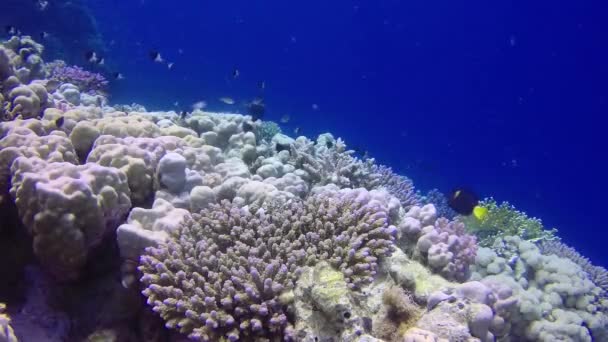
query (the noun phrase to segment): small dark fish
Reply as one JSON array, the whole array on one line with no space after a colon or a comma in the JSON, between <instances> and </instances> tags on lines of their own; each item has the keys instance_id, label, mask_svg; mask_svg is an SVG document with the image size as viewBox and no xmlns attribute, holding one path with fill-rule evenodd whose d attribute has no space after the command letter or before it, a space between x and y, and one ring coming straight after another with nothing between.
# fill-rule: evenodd
<instances>
[{"instance_id":1,"label":"small dark fish","mask_svg":"<svg viewBox=\"0 0 608 342\"><path fill-rule=\"evenodd\" d=\"M265 106L263 102L263 99L259 98L256 98L251 102L247 105L248 113L248 114L252 116L253 121L255 121L264 117L265 111Z\"/></svg>"},{"instance_id":2,"label":"small dark fish","mask_svg":"<svg viewBox=\"0 0 608 342\"><path fill-rule=\"evenodd\" d=\"M85 54L85 59L90 63L97 63L99 60L96 52L92 51L87 51Z\"/></svg>"},{"instance_id":3,"label":"small dark fish","mask_svg":"<svg viewBox=\"0 0 608 342\"><path fill-rule=\"evenodd\" d=\"M45 86L45 87L49 93L51 93L55 91L59 87L61 83L59 81L55 80L47 80Z\"/></svg>"},{"instance_id":4,"label":"small dark fish","mask_svg":"<svg viewBox=\"0 0 608 342\"><path fill-rule=\"evenodd\" d=\"M17 33L17 29L14 26L8 25L4 27L7 34L11 35L15 35Z\"/></svg>"},{"instance_id":5,"label":"small dark fish","mask_svg":"<svg viewBox=\"0 0 608 342\"><path fill-rule=\"evenodd\" d=\"M40 38L44 40L44 39L48 38L49 34L48 33L43 31L43 32L40 33Z\"/></svg>"},{"instance_id":6,"label":"small dark fish","mask_svg":"<svg viewBox=\"0 0 608 342\"><path fill-rule=\"evenodd\" d=\"M242 128L244 132L252 132L254 130L254 126L249 122L245 122L242 124Z\"/></svg>"},{"instance_id":7,"label":"small dark fish","mask_svg":"<svg viewBox=\"0 0 608 342\"><path fill-rule=\"evenodd\" d=\"M278 153L282 151L290 151L290 145L288 144L278 144L278 142L275 146L276 152Z\"/></svg>"},{"instance_id":8,"label":"small dark fish","mask_svg":"<svg viewBox=\"0 0 608 342\"><path fill-rule=\"evenodd\" d=\"M64 123L64 119L65 120L63 116L59 117L59 118L55 120L55 123L56 127L61 128Z\"/></svg>"},{"instance_id":9,"label":"small dark fish","mask_svg":"<svg viewBox=\"0 0 608 342\"><path fill-rule=\"evenodd\" d=\"M464 188L457 188L452 191L448 199L448 203L451 208L459 214L468 216L472 214L475 207L479 204L479 200L476 194L472 191L468 189Z\"/></svg>"},{"instance_id":10,"label":"small dark fish","mask_svg":"<svg viewBox=\"0 0 608 342\"><path fill-rule=\"evenodd\" d=\"M99 65L103 65L105 64L105 60L102 56L102 58L100 58L97 64Z\"/></svg>"},{"instance_id":11,"label":"small dark fish","mask_svg":"<svg viewBox=\"0 0 608 342\"><path fill-rule=\"evenodd\" d=\"M115 72L114 74L113 72L113 76L115 80L123 80L125 78L123 74L119 72Z\"/></svg>"},{"instance_id":12,"label":"small dark fish","mask_svg":"<svg viewBox=\"0 0 608 342\"><path fill-rule=\"evenodd\" d=\"M296 127L294 130L294 134L299 135L301 130L301 129L300 127Z\"/></svg>"},{"instance_id":13,"label":"small dark fish","mask_svg":"<svg viewBox=\"0 0 608 342\"><path fill-rule=\"evenodd\" d=\"M235 68L233 71L233 74L232 75L234 79L236 79L240 76L240 72L239 70Z\"/></svg>"},{"instance_id":14,"label":"small dark fish","mask_svg":"<svg viewBox=\"0 0 608 342\"><path fill-rule=\"evenodd\" d=\"M155 62L162 63L163 61L163 60L159 52L154 50L152 50L149 52L149 56L151 60Z\"/></svg>"}]
</instances>

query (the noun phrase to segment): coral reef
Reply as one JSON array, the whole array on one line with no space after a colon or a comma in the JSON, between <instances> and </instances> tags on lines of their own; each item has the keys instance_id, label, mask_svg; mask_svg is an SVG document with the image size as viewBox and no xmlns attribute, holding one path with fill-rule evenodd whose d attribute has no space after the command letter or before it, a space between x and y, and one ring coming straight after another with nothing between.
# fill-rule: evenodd
<instances>
[{"instance_id":1,"label":"coral reef","mask_svg":"<svg viewBox=\"0 0 608 342\"><path fill-rule=\"evenodd\" d=\"M394 173L390 167L380 165L382 166L374 166L373 169L374 173L379 174L378 187L383 187L392 195L399 199L403 208L407 210L416 205L420 205L421 201L418 195L416 194L413 183L409 178Z\"/></svg>"},{"instance_id":2,"label":"coral reef","mask_svg":"<svg viewBox=\"0 0 608 342\"><path fill-rule=\"evenodd\" d=\"M608 317L605 313L607 302L601 295L602 289L592 282L586 272L571 260L554 255L543 255L535 244L515 236L497 239L492 249L480 247L471 279L478 279L485 283L492 282L508 286L519 299L517 306L518 313L512 316L510 336L521 340L550 341L563 340L582 341L603 340L608 338Z\"/></svg>"},{"instance_id":3,"label":"coral reef","mask_svg":"<svg viewBox=\"0 0 608 342\"><path fill-rule=\"evenodd\" d=\"M425 194L427 195L421 196L420 201L420 206L428 204L433 204L436 209L438 217L443 217L449 220L454 220L458 214L453 209L449 207L448 200L442 192L437 189L432 189Z\"/></svg>"},{"instance_id":4,"label":"coral reef","mask_svg":"<svg viewBox=\"0 0 608 342\"><path fill-rule=\"evenodd\" d=\"M463 281L469 276L469 266L474 263L477 249L476 237L466 233L463 222L449 221L445 218L437 219L435 207L430 203L422 207L414 206L407 213L403 222L399 227L406 244L410 241L416 241L415 247L410 253L416 258L422 258L434 271L451 280Z\"/></svg>"},{"instance_id":5,"label":"coral reef","mask_svg":"<svg viewBox=\"0 0 608 342\"><path fill-rule=\"evenodd\" d=\"M252 214L227 202L196 214L174 233L166 245L148 248L141 260L142 281L147 287L143 292L148 298L148 302L166 321L168 327L175 328L195 339L216 340L221 336L234 341L242 336L292 336L293 328L279 299L281 294L294 288L294 283L301 271L301 267L313 265L319 260L324 260L344 273L348 289L355 289L373 280L379 259L391 252L395 227L389 225L387 205L374 198L365 189L331 192L327 191L301 202L296 201L267 212L263 208Z\"/></svg>"},{"instance_id":6,"label":"coral reef","mask_svg":"<svg viewBox=\"0 0 608 342\"><path fill-rule=\"evenodd\" d=\"M588 258L584 257L573 248L560 241L542 241L537 245L542 254L547 255L556 255L561 258L565 258L572 261L582 268L587 274L591 280L595 285L600 287L603 291L602 295L607 297L608 289L608 271L602 267L593 265Z\"/></svg>"},{"instance_id":7,"label":"coral reef","mask_svg":"<svg viewBox=\"0 0 608 342\"><path fill-rule=\"evenodd\" d=\"M459 218L465 223L468 231L478 237L479 245L487 247L494 243L496 238L511 236L519 236L526 240L533 242L548 241L558 239L556 235L557 229L546 230L540 219L529 217L523 212L517 210L507 202L503 202L499 206L493 198L482 200L479 205L488 209L488 213L485 218L481 221L472 216Z\"/></svg>"},{"instance_id":8,"label":"coral reef","mask_svg":"<svg viewBox=\"0 0 608 342\"><path fill-rule=\"evenodd\" d=\"M1 271L0 295L9 308L0 314L0 341L187 341L380 341L608 341L608 277L605 268L598 267L569 247L559 242L555 230L545 230L540 221L490 199L480 203L490 211L484 220L456 216L441 193L434 189L425 196L416 193L411 180L368 158L358 159L343 140L325 132L314 139L287 136L273 122L252 121L252 116L196 110L185 116L172 111L148 111L140 104L107 106L108 99L100 92L106 82L96 74L60 62L42 63L43 47L28 37L13 37L0 45L0 135L0 256L6 261Z\"/></svg>"},{"instance_id":9,"label":"coral reef","mask_svg":"<svg viewBox=\"0 0 608 342\"><path fill-rule=\"evenodd\" d=\"M109 83L107 79L101 74L88 71L78 66L68 66L60 62L55 62L49 67L47 63L47 71L49 74L48 80L60 83L61 84L67 83L75 85L80 91L92 94L101 93L105 92Z\"/></svg>"}]
</instances>

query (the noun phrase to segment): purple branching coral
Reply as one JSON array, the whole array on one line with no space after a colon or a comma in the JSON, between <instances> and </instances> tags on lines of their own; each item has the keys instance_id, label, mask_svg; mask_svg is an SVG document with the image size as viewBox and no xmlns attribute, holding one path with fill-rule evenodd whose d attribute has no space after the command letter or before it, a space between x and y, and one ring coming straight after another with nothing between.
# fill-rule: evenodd
<instances>
[{"instance_id":1,"label":"purple branching coral","mask_svg":"<svg viewBox=\"0 0 608 342\"><path fill-rule=\"evenodd\" d=\"M78 66L67 66L63 63L59 62L49 63L50 67L49 72L49 80L56 81L62 83L69 83L78 87L80 91L89 93L90 94L94 94L103 93L108 85L108 80L101 74L88 71Z\"/></svg>"},{"instance_id":2,"label":"purple branching coral","mask_svg":"<svg viewBox=\"0 0 608 342\"><path fill-rule=\"evenodd\" d=\"M573 248L559 241L543 241L537 245L543 255L556 255L559 257L569 259L580 266L588 275L590 280L597 286L602 289L602 297L608 298L608 270L600 266L596 266L591 263L589 259L585 257Z\"/></svg>"},{"instance_id":3,"label":"purple branching coral","mask_svg":"<svg viewBox=\"0 0 608 342\"><path fill-rule=\"evenodd\" d=\"M141 258L140 269L144 274L141 280L146 287L143 292L154 311L160 314L166 322L167 327L177 329L194 340L200 341L272 339L296 340L284 298L293 287L304 266L312 266L323 259L344 273L349 285L353 290L373 280L376 273L378 260L392 252L396 228L389 223L387 206L364 189L339 191L329 191L314 195L303 201L294 201L278 208L262 209L252 213L225 201L197 214L174 233L166 245L148 248Z\"/></svg>"},{"instance_id":4,"label":"purple branching coral","mask_svg":"<svg viewBox=\"0 0 608 342\"><path fill-rule=\"evenodd\" d=\"M399 175L393 172L391 168L383 165L377 166L373 166L373 172L379 175L378 182L378 186L384 188L392 195L398 198L403 208L407 210L416 205L420 205L420 199L415 190L412 180L404 176Z\"/></svg>"}]
</instances>

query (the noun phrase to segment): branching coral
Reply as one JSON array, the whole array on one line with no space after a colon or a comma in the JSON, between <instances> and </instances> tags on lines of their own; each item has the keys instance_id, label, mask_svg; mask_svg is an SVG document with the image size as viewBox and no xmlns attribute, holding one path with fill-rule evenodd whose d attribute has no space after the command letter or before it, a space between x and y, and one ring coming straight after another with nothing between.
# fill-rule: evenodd
<instances>
[{"instance_id":1,"label":"branching coral","mask_svg":"<svg viewBox=\"0 0 608 342\"><path fill-rule=\"evenodd\" d=\"M420 198L421 205L428 204L432 204L435 206L437 213L437 217L444 217L452 221L458 214L449 206L448 200L442 192L437 189L432 189L425 195Z\"/></svg>"},{"instance_id":2,"label":"branching coral","mask_svg":"<svg viewBox=\"0 0 608 342\"><path fill-rule=\"evenodd\" d=\"M484 247L491 246L497 238L501 238L507 236L519 236L523 239L533 242L554 240L558 239L556 235L557 229L546 230L543 225L540 219L528 217L526 213L519 211L512 205L507 202L503 202L499 206L494 199L489 198L480 202L480 206L487 208L488 212L487 216L481 221L472 216L460 218L465 224L469 232L476 235L479 241L479 245Z\"/></svg>"},{"instance_id":3,"label":"branching coral","mask_svg":"<svg viewBox=\"0 0 608 342\"><path fill-rule=\"evenodd\" d=\"M312 183L323 185L332 183L337 185L342 188L347 187L364 187L369 189L377 187L380 175L374 172L374 159L361 160L352 156L354 151L346 149L345 142L338 138L335 142L331 136L327 134L320 136L312 152L310 152L310 145L298 143L296 140L296 146L292 147L291 152L294 166L307 172L310 176Z\"/></svg>"},{"instance_id":4,"label":"branching coral","mask_svg":"<svg viewBox=\"0 0 608 342\"><path fill-rule=\"evenodd\" d=\"M398 198L402 206L405 210L409 210L412 206L420 204L420 197L416 194L412 180L404 176L399 175L393 172L391 168L383 165L379 166L375 165L372 168L374 173L379 174L378 183L378 187L384 187L389 193Z\"/></svg>"},{"instance_id":5,"label":"branching coral","mask_svg":"<svg viewBox=\"0 0 608 342\"><path fill-rule=\"evenodd\" d=\"M58 64L53 64L53 66L49 71L49 80L56 81L62 83L69 83L78 87L80 91L93 94L104 92L109 84L107 79L101 74L88 71L78 66L69 66Z\"/></svg>"},{"instance_id":6,"label":"branching coral","mask_svg":"<svg viewBox=\"0 0 608 342\"><path fill-rule=\"evenodd\" d=\"M385 203L372 197L365 189L349 190L327 191L313 196L304 201L293 201L281 207L251 213L225 201L195 215L174 233L166 245L148 248L142 257L140 269L144 274L141 280L147 287L143 292L149 303L165 320L168 327L178 329L194 340L215 341L224 338L230 341L251 340L256 337L280 337L293 341L293 330L286 309L279 299L281 294L294 288L294 283L304 266L311 266L322 260L344 273L349 288L356 289L374 279L379 259L392 251L396 227L389 225L388 210Z\"/></svg>"},{"instance_id":7,"label":"branching coral","mask_svg":"<svg viewBox=\"0 0 608 342\"><path fill-rule=\"evenodd\" d=\"M258 141L264 141L270 142L275 135L281 133L281 129L278 124L272 121L263 121L255 130L255 134Z\"/></svg>"}]
</instances>

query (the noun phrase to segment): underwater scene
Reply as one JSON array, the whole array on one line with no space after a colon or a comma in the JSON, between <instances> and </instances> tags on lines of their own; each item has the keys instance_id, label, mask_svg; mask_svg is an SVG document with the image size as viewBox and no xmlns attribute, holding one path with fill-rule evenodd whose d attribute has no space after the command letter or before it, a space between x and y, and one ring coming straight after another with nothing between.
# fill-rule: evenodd
<instances>
[{"instance_id":1,"label":"underwater scene","mask_svg":"<svg viewBox=\"0 0 608 342\"><path fill-rule=\"evenodd\" d=\"M353 0L311 1L93 0L0 0L0 259L0 342L183 342L187 341L426 342L608 341L608 259L607 244L608 144L608 5L600 1L489 1Z\"/></svg>"}]
</instances>

